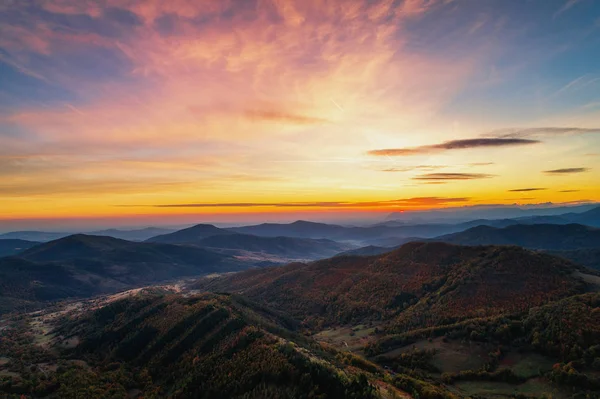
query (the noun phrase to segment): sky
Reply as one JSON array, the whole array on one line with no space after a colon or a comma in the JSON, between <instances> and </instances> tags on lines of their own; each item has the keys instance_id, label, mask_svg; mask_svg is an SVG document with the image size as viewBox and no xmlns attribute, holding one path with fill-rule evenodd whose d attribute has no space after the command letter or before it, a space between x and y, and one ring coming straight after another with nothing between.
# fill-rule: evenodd
<instances>
[{"instance_id":1,"label":"sky","mask_svg":"<svg viewBox=\"0 0 600 399\"><path fill-rule=\"evenodd\" d=\"M6 0L0 3L0 225L56 228L66 220L112 220L130 224L281 219L324 215L369 214L487 204L581 203L600 199L600 0L150 0Z\"/></svg>"}]
</instances>

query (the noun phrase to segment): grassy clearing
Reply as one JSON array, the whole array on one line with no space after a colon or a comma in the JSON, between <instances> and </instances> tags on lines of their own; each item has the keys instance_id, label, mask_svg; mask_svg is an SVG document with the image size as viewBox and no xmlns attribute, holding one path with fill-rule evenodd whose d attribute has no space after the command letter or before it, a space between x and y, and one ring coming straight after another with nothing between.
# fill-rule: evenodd
<instances>
[{"instance_id":1,"label":"grassy clearing","mask_svg":"<svg viewBox=\"0 0 600 399\"><path fill-rule=\"evenodd\" d=\"M544 394L551 394L554 399L560 399L568 397L562 392L544 380L539 378L534 378L522 384L516 385L500 382L478 381L460 381L454 385L467 396L473 396L478 395L493 398L500 398L511 397L518 394L540 397Z\"/></svg>"},{"instance_id":2,"label":"grassy clearing","mask_svg":"<svg viewBox=\"0 0 600 399\"><path fill-rule=\"evenodd\" d=\"M545 356L531 353L527 354L522 354L516 353L510 353L504 357L497 370L512 369L517 376L528 379L530 378L539 376L546 372L551 370L555 362L551 359Z\"/></svg>"},{"instance_id":3,"label":"grassy clearing","mask_svg":"<svg viewBox=\"0 0 600 399\"><path fill-rule=\"evenodd\" d=\"M367 343L369 343L373 336L371 335L374 331L376 327L370 327L362 325L351 327L340 327L338 328L325 330L314 335L314 338L318 341L322 341L330 344L338 349L346 350L354 352L361 351Z\"/></svg>"},{"instance_id":4,"label":"grassy clearing","mask_svg":"<svg viewBox=\"0 0 600 399\"><path fill-rule=\"evenodd\" d=\"M594 285L597 290L600 290L600 277L595 275L580 273L582 272L575 272L574 275L575 276L579 277L587 283L593 285Z\"/></svg>"},{"instance_id":5,"label":"grassy clearing","mask_svg":"<svg viewBox=\"0 0 600 399\"><path fill-rule=\"evenodd\" d=\"M408 399L413 398L409 394L381 380L378 380L373 382L373 383L377 389L379 394L380 394L382 399Z\"/></svg>"},{"instance_id":6,"label":"grassy clearing","mask_svg":"<svg viewBox=\"0 0 600 399\"><path fill-rule=\"evenodd\" d=\"M473 342L462 343L457 341L452 341L444 342L443 338L436 338L431 341L427 340L418 341L414 344L393 350L384 354L387 357L394 357L414 349L430 350L435 349L436 353L433 359L432 364L442 372L449 372L456 373L465 370L477 370L484 366L489 360L488 352L492 349L485 344Z\"/></svg>"}]
</instances>

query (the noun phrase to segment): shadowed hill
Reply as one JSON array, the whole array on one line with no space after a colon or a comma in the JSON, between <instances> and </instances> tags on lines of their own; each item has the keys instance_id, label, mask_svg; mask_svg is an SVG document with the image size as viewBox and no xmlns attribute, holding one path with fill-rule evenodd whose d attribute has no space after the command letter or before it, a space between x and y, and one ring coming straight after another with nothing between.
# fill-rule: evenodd
<instances>
[{"instance_id":1,"label":"shadowed hill","mask_svg":"<svg viewBox=\"0 0 600 399\"><path fill-rule=\"evenodd\" d=\"M515 312L584 290L583 282L572 276L575 266L559 258L532 252L516 247L464 247L438 243L409 243L390 253L368 257L342 256L306 264L292 264L285 267L253 270L212 279L203 279L195 284L194 288L218 291L237 292L276 308L286 311L298 318L312 323L340 324L373 320L388 321L397 328L401 326L416 328L442 323L450 323L471 317Z\"/></svg>"},{"instance_id":2,"label":"shadowed hill","mask_svg":"<svg viewBox=\"0 0 600 399\"><path fill-rule=\"evenodd\" d=\"M205 238L218 235L230 235L231 232L209 224L199 224L194 226L167 234L160 235L147 239L146 242L179 244L186 243L195 243Z\"/></svg>"},{"instance_id":3,"label":"shadowed hill","mask_svg":"<svg viewBox=\"0 0 600 399\"><path fill-rule=\"evenodd\" d=\"M438 237L433 240L460 245L516 245L532 249L567 250L572 250L586 248L600 248L600 229L577 224L558 225L552 224L536 224L534 225L515 225L504 228L497 228L486 226L480 226L469 229L463 232Z\"/></svg>"},{"instance_id":4,"label":"shadowed hill","mask_svg":"<svg viewBox=\"0 0 600 399\"><path fill-rule=\"evenodd\" d=\"M102 236L74 235L34 247L22 253L19 257L36 262L52 262L70 266L76 271L80 273L88 272L115 279L127 284L136 284L159 281L171 278L217 272L223 272L242 269L247 266L231 257L201 248L166 244L133 242Z\"/></svg>"},{"instance_id":5,"label":"shadowed hill","mask_svg":"<svg viewBox=\"0 0 600 399\"><path fill-rule=\"evenodd\" d=\"M197 245L204 247L225 249L240 250L265 253L289 258L302 259L316 259L328 257L352 247L345 244L341 244L331 240L323 239L308 239L288 237L264 237L242 234L232 234L228 235L220 235L208 237L199 241Z\"/></svg>"},{"instance_id":6,"label":"shadowed hill","mask_svg":"<svg viewBox=\"0 0 600 399\"><path fill-rule=\"evenodd\" d=\"M18 257L0 258L1 287L0 298L3 303L15 303L15 301L29 301L38 305L43 301L74 297L84 297L101 293L112 292L136 286L164 281L169 279L240 270L250 266L227 255L220 254L201 248L162 244L132 242L101 236L74 235L54 241L38 245L24 252Z\"/></svg>"},{"instance_id":7,"label":"shadowed hill","mask_svg":"<svg viewBox=\"0 0 600 399\"><path fill-rule=\"evenodd\" d=\"M41 244L40 242L31 241L18 239L0 239L0 257L7 256L11 256L23 251L34 246Z\"/></svg>"}]
</instances>

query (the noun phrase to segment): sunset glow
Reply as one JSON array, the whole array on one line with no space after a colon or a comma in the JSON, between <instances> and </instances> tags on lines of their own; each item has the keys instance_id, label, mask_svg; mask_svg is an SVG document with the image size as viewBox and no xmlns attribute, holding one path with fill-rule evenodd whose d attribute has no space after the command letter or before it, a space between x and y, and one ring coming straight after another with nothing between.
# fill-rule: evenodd
<instances>
[{"instance_id":1,"label":"sunset glow","mask_svg":"<svg viewBox=\"0 0 600 399\"><path fill-rule=\"evenodd\" d=\"M188 214L194 220L278 219L325 212L368 213L486 204L576 203L600 199L600 2L586 0L486 1L436 0L188 0L15 1L0 4L0 220L119 217L136 223L184 223Z\"/></svg>"}]
</instances>

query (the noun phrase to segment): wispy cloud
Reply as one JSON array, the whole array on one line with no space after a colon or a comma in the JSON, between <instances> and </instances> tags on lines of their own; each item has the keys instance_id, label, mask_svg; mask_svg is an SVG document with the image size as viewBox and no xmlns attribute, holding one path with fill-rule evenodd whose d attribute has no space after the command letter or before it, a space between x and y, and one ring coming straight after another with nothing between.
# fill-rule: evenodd
<instances>
[{"instance_id":1,"label":"wispy cloud","mask_svg":"<svg viewBox=\"0 0 600 399\"><path fill-rule=\"evenodd\" d=\"M510 192L525 192L538 191L547 190L547 188L518 188L520 189L515 189L507 190Z\"/></svg>"},{"instance_id":2,"label":"wispy cloud","mask_svg":"<svg viewBox=\"0 0 600 399\"><path fill-rule=\"evenodd\" d=\"M499 129L491 132L485 135L486 137L509 138L540 138L548 136L575 135L593 133L600 133L600 128L590 128L568 127L538 127L536 128L515 128Z\"/></svg>"},{"instance_id":3,"label":"wispy cloud","mask_svg":"<svg viewBox=\"0 0 600 399\"><path fill-rule=\"evenodd\" d=\"M384 169L382 169L382 171L387 172L408 172L418 170L425 170L423 171L442 169L447 167L449 166L443 165L417 165L417 166L395 167Z\"/></svg>"},{"instance_id":4,"label":"wispy cloud","mask_svg":"<svg viewBox=\"0 0 600 399\"><path fill-rule=\"evenodd\" d=\"M261 109L245 110L245 116L254 121L265 121L303 125L323 124L328 122L328 120L321 118L298 114L284 112L275 110Z\"/></svg>"},{"instance_id":5,"label":"wispy cloud","mask_svg":"<svg viewBox=\"0 0 600 399\"><path fill-rule=\"evenodd\" d=\"M227 203L192 203L146 205L159 208L243 208L264 207L287 208L375 208L379 207L416 206L432 206L467 202L471 199L467 197L416 197L412 198L381 201L359 202L344 202L332 201L310 202L249 202ZM135 205L139 207L145 205Z\"/></svg>"},{"instance_id":6,"label":"wispy cloud","mask_svg":"<svg viewBox=\"0 0 600 399\"><path fill-rule=\"evenodd\" d=\"M581 0L567 0L563 6L558 10L557 10L553 16L553 18L556 18L573 7L577 4L580 3Z\"/></svg>"},{"instance_id":7,"label":"wispy cloud","mask_svg":"<svg viewBox=\"0 0 600 399\"><path fill-rule=\"evenodd\" d=\"M413 178L413 180L434 181L471 180L490 178L495 176L490 174L470 173L432 173L418 176Z\"/></svg>"},{"instance_id":8,"label":"wispy cloud","mask_svg":"<svg viewBox=\"0 0 600 399\"><path fill-rule=\"evenodd\" d=\"M573 174L586 172L590 170L589 168L579 167L575 168L566 168L551 170L544 171L544 173L551 175L556 175Z\"/></svg>"},{"instance_id":9,"label":"wispy cloud","mask_svg":"<svg viewBox=\"0 0 600 399\"><path fill-rule=\"evenodd\" d=\"M572 189L568 190L561 190L558 192L563 193L570 193L579 192L582 190L575 189Z\"/></svg>"},{"instance_id":10,"label":"wispy cloud","mask_svg":"<svg viewBox=\"0 0 600 399\"><path fill-rule=\"evenodd\" d=\"M421 146L419 147L397 148L372 150L368 152L369 155L380 156L407 156L431 153L436 152L475 148L505 147L512 146L527 145L539 143L539 141L519 138L478 138L476 139L468 139L447 141L439 144Z\"/></svg>"},{"instance_id":11,"label":"wispy cloud","mask_svg":"<svg viewBox=\"0 0 600 399\"><path fill-rule=\"evenodd\" d=\"M496 164L493 162L477 162L475 163L469 163L468 165L473 167L484 166L488 166Z\"/></svg>"},{"instance_id":12,"label":"wispy cloud","mask_svg":"<svg viewBox=\"0 0 600 399\"><path fill-rule=\"evenodd\" d=\"M572 89L580 89L594 84L600 81L599 77L587 75L583 75L569 82L563 86L550 96L553 97L558 96Z\"/></svg>"}]
</instances>

